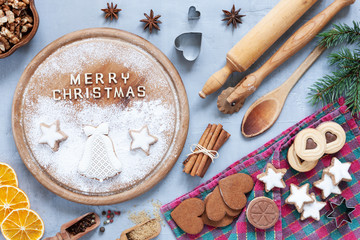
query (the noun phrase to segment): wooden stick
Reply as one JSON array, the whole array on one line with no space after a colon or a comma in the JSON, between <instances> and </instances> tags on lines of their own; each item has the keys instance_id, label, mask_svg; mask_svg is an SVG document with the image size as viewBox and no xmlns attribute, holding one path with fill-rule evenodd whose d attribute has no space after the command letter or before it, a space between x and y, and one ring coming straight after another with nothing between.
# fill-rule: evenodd
<instances>
[{"instance_id":1,"label":"wooden stick","mask_svg":"<svg viewBox=\"0 0 360 240\"><path fill-rule=\"evenodd\" d=\"M191 176L195 176L199 166L202 158L204 154L200 153L201 154L198 154L196 159L195 164L192 169L190 173ZM205 140L203 145L202 146L206 148L208 145L214 133L217 126L216 124L212 124L211 128L208 135Z\"/></svg>"},{"instance_id":2,"label":"wooden stick","mask_svg":"<svg viewBox=\"0 0 360 240\"><path fill-rule=\"evenodd\" d=\"M214 146L214 150L217 151L218 151L229 138L231 135L227 132L224 130L222 130L219 137ZM202 179L203 178L212 162L211 159L208 159L201 174L199 175Z\"/></svg>"},{"instance_id":3,"label":"wooden stick","mask_svg":"<svg viewBox=\"0 0 360 240\"><path fill-rule=\"evenodd\" d=\"M209 143L205 148L209 150L213 150L213 148L222 130L222 127L224 127L220 124L218 124L212 137ZM209 157L208 155L204 154L201 159L200 164L196 172L196 175L199 176L200 176L203 171L205 165Z\"/></svg>"},{"instance_id":4,"label":"wooden stick","mask_svg":"<svg viewBox=\"0 0 360 240\"><path fill-rule=\"evenodd\" d=\"M195 163L195 161L197 158L198 154L194 154L190 156L189 156L186 163L185 164L183 171L188 174L189 174ZM208 125L200 139L198 144L201 145L203 145L207 136L208 136L211 126L211 124L208 124Z\"/></svg>"}]
</instances>

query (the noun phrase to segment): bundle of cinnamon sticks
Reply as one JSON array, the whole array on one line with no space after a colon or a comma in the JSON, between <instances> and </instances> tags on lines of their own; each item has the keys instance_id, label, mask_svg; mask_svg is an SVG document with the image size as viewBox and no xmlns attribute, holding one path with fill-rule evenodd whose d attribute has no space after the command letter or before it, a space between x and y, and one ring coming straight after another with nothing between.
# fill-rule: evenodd
<instances>
[{"instance_id":1,"label":"bundle of cinnamon sticks","mask_svg":"<svg viewBox=\"0 0 360 240\"><path fill-rule=\"evenodd\" d=\"M200 139L198 145L202 146L208 150L218 151L228 139L231 135L226 131L224 130L222 124L208 124L208 125ZM210 157L206 154L202 153L197 153L189 156L184 162L184 167L183 171L188 174L192 176L196 176L203 177L207 171L212 161ZM196 152L198 149L197 147L194 151Z\"/></svg>"}]
</instances>

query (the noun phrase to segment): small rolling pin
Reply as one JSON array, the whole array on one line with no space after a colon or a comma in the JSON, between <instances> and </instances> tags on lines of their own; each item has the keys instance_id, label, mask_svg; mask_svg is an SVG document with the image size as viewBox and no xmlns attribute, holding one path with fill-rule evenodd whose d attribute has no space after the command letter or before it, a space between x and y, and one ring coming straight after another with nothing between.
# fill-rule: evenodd
<instances>
[{"instance_id":1,"label":"small rolling pin","mask_svg":"<svg viewBox=\"0 0 360 240\"><path fill-rule=\"evenodd\" d=\"M256 90L261 83L269 74L306 45L316 36L341 9L354 3L356 0L335 0L331 5L310 20L295 32L278 50L264 65L255 72L245 77L227 99L228 106L235 106L238 104L242 105L246 98Z\"/></svg>"},{"instance_id":2,"label":"small rolling pin","mask_svg":"<svg viewBox=\"0 0 360 240\"><path fill-rule=\"evenodd\" d=\"M246 70L278 39L305 13L317 0L281 0L262 20L239 41L227 54L227 62L224 68L215 73L208 79L199 95L203 98L219 89L226 81L230 74L235 71L242 72Z\"/></svg>"}]
</instances>

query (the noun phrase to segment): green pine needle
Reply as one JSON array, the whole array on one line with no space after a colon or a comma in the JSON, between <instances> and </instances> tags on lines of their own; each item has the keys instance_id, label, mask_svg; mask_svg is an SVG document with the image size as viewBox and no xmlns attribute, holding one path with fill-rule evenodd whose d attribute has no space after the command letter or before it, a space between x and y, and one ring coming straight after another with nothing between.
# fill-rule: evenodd
<instances>
[{"instance_id":1,"label":"green pine needle","mask_svg":"<svg viewBox=\"0 0 360 240\"><path fill-rule=\"evenodd\" d=\"M332 53L328 56L329 60L329 64L335 66L337 70L328 75L327 75L315 82L310 88L309 99L312 104L316 104L320 102L324 105L335 101L343 95L346 99L346 103L353 114L360 115L360 49L351 50L345 47L336 52ZM343 44L355 44L360 48L360 24L356 22L353 22L353 26L349 26L345 24L335 25L333 29L324 32L319 34L320 39L319 44L328 47L334 47Z\"/></svg>"}]
</instances>

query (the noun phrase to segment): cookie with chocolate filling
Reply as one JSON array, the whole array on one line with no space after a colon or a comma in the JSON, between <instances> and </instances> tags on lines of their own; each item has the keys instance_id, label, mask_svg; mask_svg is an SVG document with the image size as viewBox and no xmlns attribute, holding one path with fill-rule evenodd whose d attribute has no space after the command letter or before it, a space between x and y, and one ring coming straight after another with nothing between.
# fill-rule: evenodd
<instances>
[{"instance_id":1,"label":"cookie with chocolate filling","mask_svg":"<svg viewBox=\"0 0 360 240\"><path fill-rule=\"evenodd\" d=\"M299 132L295 138L294 142L294 146L296 154L302 159L306 161L317 161L322 157L325 152L326 146L326 140L323 134L322 134L317 130L312 128L308 128Z\"/></svg>"},{"instance_id":2,"label":"cookie with chocolate filling","mask_svg":"<svg viewBox=\"0 0 360 240\"><path fill-rule=\"evenodd\" d=\"M316 128L325 138L326 140L326 144L325 153L330 154L336 153L337 152L345 145L346 139L346 134L343 128L337 123L332 121L328 121L321 124Z\"/></svg>"},{"instance_id":3,"label":"cookie with chocolate filling","mask_svg":"<svg viewBox=\"0 0 360 240\"><path fill-rule=\"evenodd\" d=\"M313 169L317 165L318 161L305 161L300 158L297 155L294 148L294 144L293 146L292 144L288 150L287 157L288 162L291 167L297 171L302 172L307 172Z\"/></svg>"}]
</instances>

